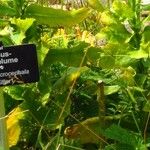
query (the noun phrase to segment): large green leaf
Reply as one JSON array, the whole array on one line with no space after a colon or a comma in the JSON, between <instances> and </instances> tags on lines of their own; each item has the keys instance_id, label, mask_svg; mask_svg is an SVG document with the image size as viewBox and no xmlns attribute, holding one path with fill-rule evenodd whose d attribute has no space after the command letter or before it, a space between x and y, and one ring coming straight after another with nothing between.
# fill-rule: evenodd
<instances>
[{"instance_id":1,"label":"large green leaf","mask_svg":"<svg viewBox=\"0 0 150 150\"><path fill-rule=\"evenodd\" d=\"M102 56L99 61L100 68L101 67L104 69L112 69L115 65L115 58L109 55L105 56Z\"/></svg>"},{"instance_id":2,"label":"large green leaf","mask_svg":"<svg viewBox=\"0 0 150 150\"><path fill-rule=\"evenodd\" d=\"M48 53L45 58L43 65L44 69L45 68L49 67L52 63L58 62L62 62L64 64L68 66L79 66L80 63L84 54L83 50L84 52L84 50L87 46L87 44L83 43L77 46L72 48L58 49L50 49Z\"/></svg>"},{"instance_id":3,"label":"large green leaf","mask_svg":"<svg viewBox=\"0 0 150 150\"><path fill-rule=\"evenodd\" d=\"M16 11L12 8L7 5L3 2L0 2L0 16L14 16L16 13Z\"/></svg>"},{"instance_id":4,"label":"large green leaf","mask_svg":"<svg viewBox=\"0 0 150 150\"><path fill-rule=\"evenodd\" d=\"M62 90L62 92L71 86L74 81L80 76L80 74L88 70L88 68L86 67L82 67L78 68L77 66L77 68L73 67L71 67L65 72L67 73L63 73L65 74L58 80L57 81L53 86L53 88L58 90Z\"/></svg>"},{"instance_id":5,"label":"large green leaf","mask_svg":"<svg viewBox=\"0 0 150 150\"><path fill-rule=\"evenodd\" d=\"M78 67L83 60L83 65L86 65L87 63L88 62L92 64L97 64L97 59L99 59L99 54L101 51L101 49L100 48L88 47L89 45L86 43L83 42L78 45L74 47L70 48L58 49L50 49L45 58L43 65L43 69L46 68L53 63L57 62L61 62L66 65L69 66L73 66ZM84 59L84 55L86 55L85 57ZM87 49L87 54L86 52Z\"/></svg>"},{"instance_id":6,"label":"large green leaf","mask_svg":"<svg viewBox=\"0 0 150 150\"><path fill-rule=\"evenodd\" d=\"M86 18L89 14L89 9L87 8L81 8L77 10L67 11L62 10L60 9L56 9L48 7L44 7L34 4L33 4L29 6L26 11L26 16L31 18L31 17L36 19L39 24L44 24L48 25L52 27L61 26L71 26L75 24L77 24Z\"/></svg>"},{"instance_id":7,"label":"large green leaf","mask_svg":"<svg viewBox=\"0 0 150 150\"><path fill-rule=\"evenodd\" d=\"M137 144L136 136L128 131L128 130L122 128L122 127L116 125L112 125L107 129L106 130L104 135L108 138L115 140L123 144L127 144L129 145L136 146Z\"/></svg>"}]
</instances>

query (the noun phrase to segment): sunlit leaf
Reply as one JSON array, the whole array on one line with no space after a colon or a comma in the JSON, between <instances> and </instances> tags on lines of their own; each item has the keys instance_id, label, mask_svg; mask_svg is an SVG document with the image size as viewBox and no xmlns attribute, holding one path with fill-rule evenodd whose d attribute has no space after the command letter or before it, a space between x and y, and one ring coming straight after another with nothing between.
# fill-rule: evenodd
<instances>
[{"instance_id":1,"label":"sunlit leaf","mask_svg":"<svg viewBox=\"0 0 150 150\"><path fill-rule=\"evenodd\" d=\"M100 16L100 21L99 19L100 23L101 23L105 25L117 24L115 23L117 23L112 13L108 11L105 11L99 14Z\"/></svg>"},{"instance_id":2,"label":"sunlit leaf","mask_svg":"<svg viewBox=\"0 0 150 150\"><path fill-rule=\"evenodd\" d=\"M7 36L12 32L10 28L9 27L5 27L4 29L0 31L0 36Z\"/></svg>"},{"instance_id":3,"label":"sunlit leaf","mask_svg":"<svg viewBox=\"0 0 150 150\"><path fill-rule=\"evenodd\" d=\"M121 71L120 74L118 74L123 81L129 85L132 86L135 84L134 79L134 78L136 74L136 72L134 68L130 66L126 68L123 68L119 71Z\"/></svg>"},{"instance_id":4,"label":"sunlit leaf","mask_svg":"<svg viewBox=\"0 0 150 150\"><path fill-rule=\"evenodd\" d=\"M104 91L106 96L107 95L113 94L119 91L120 87L121 86L115 85L111 86L105 86Z\"/></svg>"},{"instance_id":5,"label":"sunlit leaf","mask_svg":"<svg viewBox=\"0 0 150 150\"><path fill-rule=\"evenodd\" d=\"M9 113L7 120L6 119L7 123L7 130L8 134L9 146L11 147L15 145L16 145L19 140L19 137L21 133L21 128L19 124L19 119L22 119L23 118L23 114L21 109L19 107L15 109L14 109L10 115Z\"/></svg>"},{"instance_id":6,"label":"sunlit leaf","mask_svg":"<svg viewBox=\"0 0 150 150\"><path fill-rule=\"evenodd\" d=\"M143 10L148 11L146 10L150 10L150 4L145 4L147 5L143 5Z\"/></svg>"},{"instance_id":7,"label":"sunlit leaf","mask_svg":"<svg viewBox=\"0 0 150 150\"><path fill-rule=\"evenodd\" d=\"M17 26L17 31L13 34L11 34L11 38L15 44L21 44L23 40L26 36L25 34L28 29L30 28L34 21L34 19L28 18L27 19L13 18L12 20L11 18L11 23Z\"/></svg>"},{"instance_id":8,"label":"sunlit leaf","mask_svg":"<svg viewBox=\"0 0 150 150\"><path fill-rule=\"evenodd\" d=\"M129 18L130 20L134 15L134 11L133 13L132 9L125 0L114 0L113 5L112 4L113 9L118 16L125 19L125 18Z\"/></svg>"},{"instance_id":9,"label":"sunlit leaf","mask_svg":"<svg viewBox=\"0 0 150 150\"><path fill-rule=\"evenodd\" d=\"M53 88L58 90L61 89L65 89L70 87L73 83L80 75L82 73L88 70L88 68L87 67L75 68L72 67L68 68L67 72L63 74L65 75L61 77L53 86Z\"/></svg>"},{"instance_id":10,"label":"sunlit leaf","mask_svg":"<svg viewBox=\"0 0 150 150\"><path fill-rule=\"evenodd\" d=\"M104 10L104 8L102 4L101 4L99 0L88 0L88 4L94 9L100 11L100 12Z\"/></svg>"},{"instance_id":11,"label":"sunlit leaf","mask_svg":"<svg viewBox=\"0 0 150 150\"><path fill-rule=\"evenodd\" d=\"M12 39L14 43L18 45L22 43L23 39L25 38L25 34L23 32L19 32L21 33L18 33L11 35L11 39Z\"/></svg>"},{"instance_id":12,"label":"sunlit leaf","mask_svg":"<svg viewBox=\"0 0 150 150\"><path fill-rule=\"evenodd\" d=\"M75 24L77 24L86 18L89 14L89 9L85 8L81 8L77 10L67 11L62 10L60 9L56 9L48 7L44 7L34 4L33 4L28 7L27 6L26 15L27 17L34 18L36 19L38 23L43 24L44 24L48 25L52 27L63 26L71 26Z\"/></svg>"},{"instance_id":13,"label":"sunlit leaf","mask_svg":"<svg viewBox=\"0 0 150 150\"><path fill-rule=\"evenodd\" d=\"M145 92L145 90L144 89L137 86L132 86L134 87L130 87L131 90L141 92Z\"/></svg>"},{"instance_id":14,"label":"sunlit leaf","mask_svg":"<svg viewBox=\"0 0 150 150\"><path fill-rule=\"evenodd\" d=\"M17 26L17 30L13 35L12 33L11 37L15 44L21 44L23 39L26 37L25 34L28 29L29 29L35 20L35 19L28 18L24 19L17 18L13 18L12 20L11 18L11 24L16 25Z\"/></svg>"},{"instance_id":15,"label":"sunlit leaf","mask_svg":"<svg viewBox=\"0 0 150 150\"><path fill-rule=\"evenodd\" d=\"M129 52L129 56L132 58L139 59L144 58L148 58L149 54L147 53L143 50L138 50L136 51L131 51Z\"/></svg>"},{"instance_id":16,"label":"sunlit leaf","mask_svg":"<svg viewBox=\"0 0 150 150\"><path fill-rule=\"evenodd\" d=\"M13 98L13 99L18 100L24 100L23 94L25 89L24 87L20 86L16 86L12 87L7 87L5 88L5 92Z\"/></svg>"},{"instance_id":17,"label":"sunlit leaf","mask_svg":"<svg viewBox=\"0 0 150 150\"><path fill-rule=\"evenodd\" d=\"M150 36L149 38L150 32L150 26L146 26L144 29L143 33L142 34L142 39L145 44L147 44L145 43L150 41Z\"/></svg>"},{"instance_id":18,"label":"sunlit leaf","mask_svg":"<svg viewBox=\"0 0 150 150\"><path fill-rule=\"evenodd\" d=\"M22 19L18 18L14 18L12 19L11 20L11 24L13 24L17 26L20 30L21 31L24 33L30 28L28 27L32 27L31 26L35 20L36 19L30 18Z\"/></svg>"}]
</instances>

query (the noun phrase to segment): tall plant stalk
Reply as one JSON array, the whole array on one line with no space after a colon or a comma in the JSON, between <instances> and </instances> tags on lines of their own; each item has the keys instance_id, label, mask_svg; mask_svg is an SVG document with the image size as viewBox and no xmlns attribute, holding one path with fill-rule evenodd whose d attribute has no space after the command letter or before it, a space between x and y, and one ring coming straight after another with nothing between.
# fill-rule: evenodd
<instances>
[{"instance_id":1,"label":"tall plant stalk","mask_svg":"<svg viewBox=\"0 0 150 150\"><path fill-rule=\"evenodd\" d=\"M105 102L104 87L104 82L101 80L99 80L98 83L98 89L97 100L99 104L99 123L100 129L99 130L99 134L101 134L101 128L103 130L104 129L106 124L105 123L105 117L106 113L105 115L106 109ZM100 145L101 148L104 148L104 142L101 142Z\"/></svg>"},{"instance_id":2,"label":"tall plant stalk","mask_svg":"<svg viewBox=\"0 0 150 150\"><path fill-rule=\"evenodd\" d=\"M6 121L5 114L4 99L3 94L3 90L1 87L0 92L0 150L9 150L8 142L7 135Z\"/></svg>"}]
</instances>

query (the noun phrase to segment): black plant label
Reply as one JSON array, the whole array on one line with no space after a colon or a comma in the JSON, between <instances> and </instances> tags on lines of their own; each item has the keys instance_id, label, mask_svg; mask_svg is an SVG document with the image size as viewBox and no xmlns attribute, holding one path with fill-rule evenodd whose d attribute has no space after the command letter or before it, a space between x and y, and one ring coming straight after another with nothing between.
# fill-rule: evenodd
<instances>
[{"instance_id":1,"label":"black plant label","mask_svg":"<svg viewBox=\"0 0 150 150\"><path fill-rule=\"evenodd\" d=\"M28 83L37 82L39 79L39 77L38 63L37 59L36 46L33 44L28 44L24 45L21 45L5 47L1 46L0 49L0 86L12 85Z\"/></svg>"}]
</instances>

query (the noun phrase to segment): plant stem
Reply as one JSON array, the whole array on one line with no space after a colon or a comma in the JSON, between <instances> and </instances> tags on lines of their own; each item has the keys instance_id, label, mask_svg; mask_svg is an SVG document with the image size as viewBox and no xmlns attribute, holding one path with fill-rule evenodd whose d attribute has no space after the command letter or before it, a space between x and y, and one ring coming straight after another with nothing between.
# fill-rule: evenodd
<instances>
[{"instance_id":1,"label":"plant stem","mask_svg":"<svg viewBox=\"0 0 150 150\"><path fill-rule=\"evenodd\" d=\"M105 116L105 102L104 89L104 85L103 81L99 80L98 83L98 88L99 90L97 99L99 103L99 118L103 118L101 117Z\"/></svg>"},{"instance_id":2,"label":"plant stem","mask_svg":"<svg viewBox=\"0 0 150 150\"><path fill-rule=\"evenodd\" d=\"M138 123L133 112L134 111L131 111L132 115L134 121L138 131L140 134L141 136L141 131L139 127Z\"/></svg>"},{"instance_id":3,"label":"plant stem","mask_svg":"<svg viewBox=\"0 0 150 150\"><path fill-rule=\"evenodd\" d=\"M150 113L149 111L148 115L145 127L144 132L144 141L146 144L147 132L146 134L147 130L150 117Z\"/></svg>"},{"instance_id":4,"label":"plant stem","mask_svg":"<svg viewBox=\"0 0 150 150\"><path fill-rule=\"evenodd\" d=\"M6 121L5 114L4 100L3 93L3 88L1 88L0 91L0 108L1 106L0 111L0 150L9 150L8 142L7 135Z\"/></svg>"},{"instance_id":5,"label":"plant stem","mask_svg":"<svg viewBox=\"0 0 150 150\"><path fill-rule=\"evenodd\" d=\"M101 80L99 80L98 83L98 89L97 100L99 104L99 125L100 127L99 134L101 134L101 129L102 131L105 127L105 117L106 113L105 115L106 109L105 111L106 107L105 109L106 105L105 107L105 102L104 87L104 82ZM100 144L101 148L104 148L104 144L102 141Z\"/></svg>"}]
</instances>

